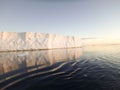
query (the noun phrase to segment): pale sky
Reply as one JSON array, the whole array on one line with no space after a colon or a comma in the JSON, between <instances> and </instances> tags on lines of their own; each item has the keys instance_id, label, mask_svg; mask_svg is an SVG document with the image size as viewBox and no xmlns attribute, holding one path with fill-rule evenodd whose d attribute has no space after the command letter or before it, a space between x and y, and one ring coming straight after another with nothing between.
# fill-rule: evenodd
<instances>
[{"instance_id":1,"label":"pale sky","mask_svg":"<svg viewBox=\"0 0 120 90\"><path fill-rule=\"evenodd\" d=\"M111 37L120 38L120 0L0 0L0 31L4 31L29 32L33 32L52 33L62 35L78 36L83 38L92 37Z\"/></svg>"}]
</instances>

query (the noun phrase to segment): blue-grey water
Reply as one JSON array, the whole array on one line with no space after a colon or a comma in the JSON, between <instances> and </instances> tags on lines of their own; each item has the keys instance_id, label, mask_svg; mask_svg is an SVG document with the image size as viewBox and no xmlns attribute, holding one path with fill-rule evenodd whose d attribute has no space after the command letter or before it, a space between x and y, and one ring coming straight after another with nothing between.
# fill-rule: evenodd
<instances>
[{"instance_id":1,"label":"blue-grey water","mask_svg":"<svg viewBox=\"0 0 120 90\"><path fill-rule=\"evenodd\" d=\"M0 52L0 90L120 90L120 45L106 45L102 46L88 46L80 48L64 49L47 50L33 51L29 51L9 52Z\"/></svg>"}]
</instances>

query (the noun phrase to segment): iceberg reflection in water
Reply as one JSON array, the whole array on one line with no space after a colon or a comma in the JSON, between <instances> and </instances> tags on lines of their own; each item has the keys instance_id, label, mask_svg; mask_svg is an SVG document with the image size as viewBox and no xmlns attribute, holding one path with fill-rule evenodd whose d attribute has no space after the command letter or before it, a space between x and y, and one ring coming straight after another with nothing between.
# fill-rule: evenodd
<instances>
[{"instance_id":1,"label":"iceberg reflection in water","mask_svg":"<svg viewBox=\"0 0 120 90\"><path fill-rule=\"evenodd\" d=\"M16 52L1 52L0 55L0 89L7 90L120 90L120 45L103 45L101 46L87 46L82 48L64 49L49 50L37 51Z\"/></svg>"},{"instance_id":2,"label":"iceberg reflection in water","mask_svg":"<svg viewBox=\"0 0 120 90\"><path fill-rule=\"evenodd\" d=\"M24 83L24 80L29 79L33 77L36 77L37 79L37 74L39 77L43 77L40 79L44 79L42 78L47 75L48 76L53 73L56 74L65 73L63 72L65 71L56 73L58 72L55 71L65 69L63 66L67 65L68 60L69 61L72 62L74 60L79 59L82 54L82 48L76 48L72 49L62 49L48 50L34 51L16 52L1 52L0 55L0 88L2 89L9 90L18 89L22 90L27 88L32 84L34 84L37 80L33 82L32 79L28 84L28 82L25 84L19 84L23 81ZM23 87L21 86L24 85ZM17 85L18 84L20 85Z\"/></svg>"}]
</instances>

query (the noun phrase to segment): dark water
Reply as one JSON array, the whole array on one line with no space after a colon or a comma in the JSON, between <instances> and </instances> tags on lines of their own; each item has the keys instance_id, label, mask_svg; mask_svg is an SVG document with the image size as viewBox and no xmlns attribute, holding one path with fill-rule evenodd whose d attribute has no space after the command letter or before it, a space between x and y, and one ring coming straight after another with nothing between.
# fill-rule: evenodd
<instances>
[{"instance_id":1,"label":"dark water","mask_svg":"<svg viewBox=\"0 0 120 90\"><path fill-rule=\"evenodd\" d=\"M42 51L36 51L16 52L1 52L0 55L0 89L3 90L120 90L120 46L118 45L109 46L105 45L107 46L89 46L81 48L69 49L46 50Z\"/></svg>"}]
</instances>

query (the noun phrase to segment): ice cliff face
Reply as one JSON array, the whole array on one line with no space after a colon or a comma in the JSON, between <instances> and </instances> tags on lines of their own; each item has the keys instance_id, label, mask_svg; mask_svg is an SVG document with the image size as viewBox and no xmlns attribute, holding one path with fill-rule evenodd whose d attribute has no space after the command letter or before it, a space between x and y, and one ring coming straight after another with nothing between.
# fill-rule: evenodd
<instances>
[{"instance_id":1,"label":"ice cliff face","mask_svg":"<svg viewBox=\"0 0 120 90\"><path fill-rule=\"evenodd\" d=\"M22 33L10 32L0 32L0 51L4 51L19 50L26 50L41 49L46 49L61 48L66 48L77 47L81 47L81 39L77 37L67 36L63 36L51 34L38 33L26 32Z\"/></svg>"}]
</instances>

